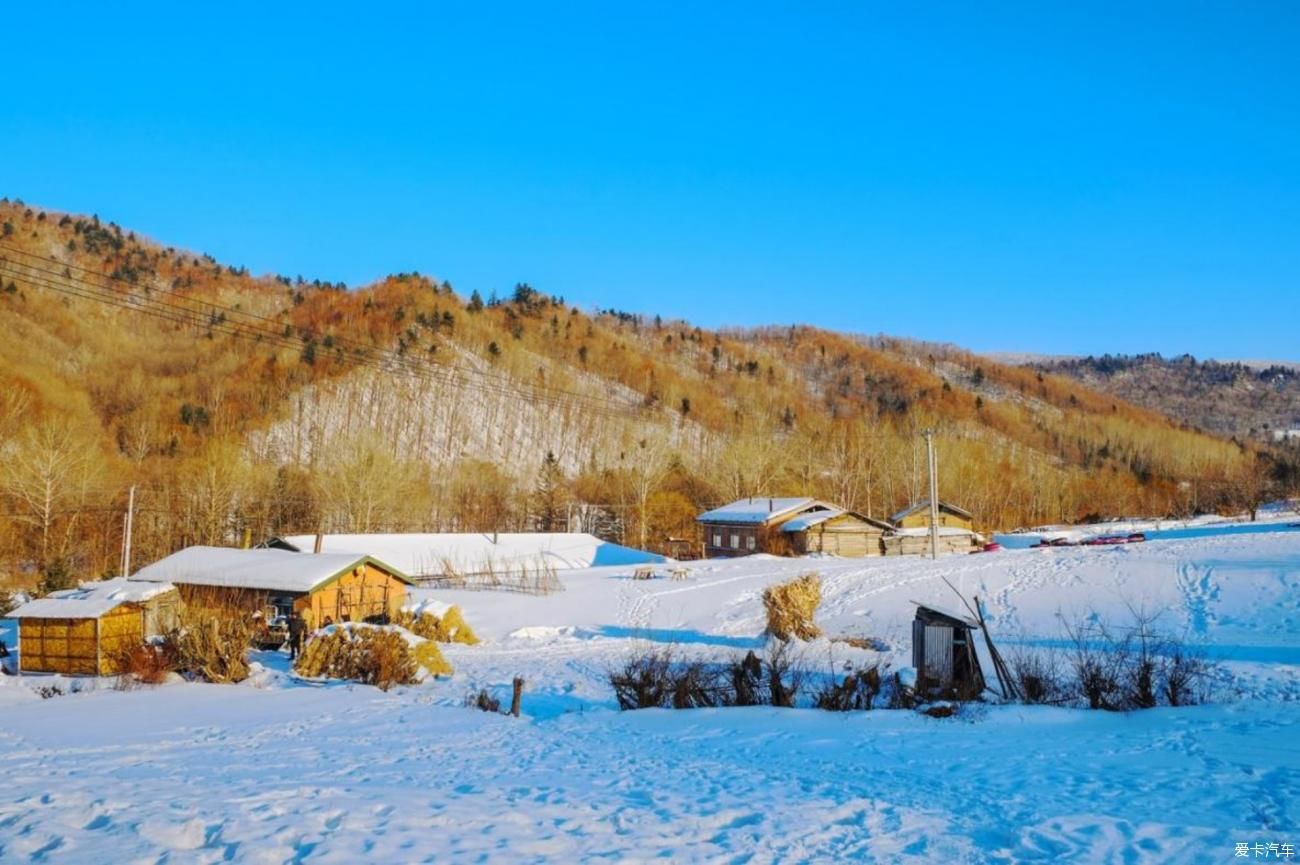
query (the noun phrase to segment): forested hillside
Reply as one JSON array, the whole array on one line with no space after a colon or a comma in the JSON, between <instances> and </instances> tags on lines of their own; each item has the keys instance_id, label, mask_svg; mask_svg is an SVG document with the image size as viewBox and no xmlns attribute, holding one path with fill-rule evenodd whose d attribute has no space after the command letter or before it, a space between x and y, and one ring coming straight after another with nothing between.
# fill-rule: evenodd
<instances>
[{"instance_id":1,"label":"forested hillside","mask_svg":"<svg viewBox=\"0 0 1300 865\"><path fill-rule=\"evenodd\" d=\"M1268 493L1271 466L1249 447L1204 434L1062 376L990 362L958 350L849 336L798 326L712 333L682 322L611 310L582 310L521 283L495 297L461 296L451 284L422 274L397 274L357 289L292 275L256 276L201 254L158 245L97 217L65 215L7 201L0 203L0 319L8 338L0 344L0 576L48 583L117 570L128 489L136 487L135 560L143 563L189 543L230 544L277 533L317 531L559 529L571 515L587 529L640 546L661 547L668 536L694 537L692 518L699 509L743 495L814 494L879 517L919 496L925 487L922 428L937 429L943 497L972 509L984 529L1109 515L1239 508Z\"/></svg>"},{"instance_id":2,"label":"forested hillside","mask_svg":"<svg viewBox=\"0 0 1300 865\"><path fill-rule=\"evenodd\" d=\"M1206 430L1226 435L1274 440L1292 430L1300 430L1300 364L1248 364L1237 362L1199 361L1189 354L1167 359L1158 354L1144 354L1077 358L1042 359L1034 362L1035 368L1072 377L1096 389L1151 408Z\"/></svg>"}]
</instances>

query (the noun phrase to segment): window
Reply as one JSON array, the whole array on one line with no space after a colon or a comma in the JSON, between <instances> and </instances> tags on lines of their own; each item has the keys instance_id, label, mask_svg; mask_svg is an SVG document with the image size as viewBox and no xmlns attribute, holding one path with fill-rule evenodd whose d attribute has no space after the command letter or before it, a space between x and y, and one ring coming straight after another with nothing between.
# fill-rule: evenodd
<instances>
[{"instance_id":1,"label":"window","mask_svg":"<svg viewBox=\"0 0 1300 865\"><path fill-rule=\"evenodd\" d=\"M736 533L731 533L731 544L730 546L734 549L740 549L741 544L740 541L740 535Z\"/></svg>"},{"instance_id":2,"label":"window","mask_svg":"<svg viewBox=\"0 0 1300 865\"><path fill-rule=\"evenodd\" d=\"M754 551L756 548L756 538L752 535L746 538L747 543L747 547L749 551Z\"/></svg>"},{"instance_id":3,"label":"window","mask_svg":"<svg viewBox=\"0 0 1300 865\"><path fill-rule=\"evenodd\" d=\"M713 539L713 547L722 547L723 541L723 535L719 532L715 532L712 537Z\"/></svg>"}]
</instances>

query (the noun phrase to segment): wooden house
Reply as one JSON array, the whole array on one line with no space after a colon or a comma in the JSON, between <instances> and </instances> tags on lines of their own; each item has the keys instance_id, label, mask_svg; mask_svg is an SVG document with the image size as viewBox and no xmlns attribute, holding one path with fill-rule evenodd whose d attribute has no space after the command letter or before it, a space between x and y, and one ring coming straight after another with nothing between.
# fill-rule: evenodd
<instances>
[{"instance_id":1,"label":"wooden house","mask_svg":"<svg viewBox=\"0 0 1300 865\"><path fill-rule=\"evenodd\" d=\"M792 549L795 554L824 553L848 557L864 557L885 555L885 538L893 533L893 527L888 523L865 516L856 512L835 509L808 511L783 523L780 530L790 537Z\"/></svg>"},{"instance_id":2,"label":"wooden house","mask_svg":"<svg viewBox=\"0 0 1300 865\"><path fill-rule=\"evenodd\" d=\"M792 555L794 541L791 533L781 531L783 524L802 515L817 513L842 513L841 508L807 497L792 498L752 497L739 500L701 514L696 518L705 536L703 545L706 557L730 557L747 555L760 552L782 555Z\"/></svg>"},{"instance_id":3,"label":"wooden house","mask_svg":"<svg viewBox=\"0 0 1300 865\"><path fill-rule=\"evenodd\" d=\"M125 652L141 644L148 638L168 631L175 627L178 591L167 582L142 583L117 578L96 583L86 583L77 589L55 592L47 597L28 602L7 616L18 621L19 670L23 672L99 676L120 674Z\"/></svg>"},{"instance_id":4,"label":"wooden house","mask_svg":"<svg viewBox=\"0 0 1300 865\"><path fill-rule=\"evenodd\" d=\"M182 550L140 570L131 580L174 583L184 602L198 605L236 607L264 617L300 613L311 628L339 622L386 621L397 614L406 599L411 579L398 569L367 555L352 553L305 554L276 549L241 549L198 546Z\"/></svg>"},{"instance_id":5,"label":"wooden house","mask_svg":"<svg viewBox=\"0 0 1300 865\"><path fill-rule=\"evenodd\" d=\"M930 499L922 499L890 517L889 522L899 529L930 528ZM938 520L940 528L957 528L970 532L974 532L973 515L964 509L941 501L938 504Z\"/></svg>"},{"instance_id":6,"label":"wooden house","mask_svg":"<svg viewBox=\"0 0 1300 865\"><path fill-rule=\"evenodd\" d=\"M928 528L911 528L907 529L897 529L882 539L885 556L905 555L918 555L927 556L931 554L932 539ZM938 554L943 555L968 553L977 548L981 540L979 536L970 531L957 528L940 528L938 540Z\"/></svg>"},{"instance_id":7,"label":"wooden house","mask_svg":"<svg viewBox=\"0 0 1300 865\"><path fill-rule=\"evenodd\" d=\"M912 627L913 665L917 672L917 691L924 696L955 696L959 698L972 698L984 692L985 682L974 641L974 632L979 623L918 604Z\"/></svg>"}]
</instances>

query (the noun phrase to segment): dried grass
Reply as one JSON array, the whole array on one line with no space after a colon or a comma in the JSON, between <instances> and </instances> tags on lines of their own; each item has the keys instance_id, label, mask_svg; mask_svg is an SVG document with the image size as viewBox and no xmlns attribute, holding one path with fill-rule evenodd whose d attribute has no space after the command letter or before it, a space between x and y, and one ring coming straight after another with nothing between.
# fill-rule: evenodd
<instances>
[{"instance_id":1,"label":"dried grass","mask_svg":"<svg viewBox=\"0 0 1300 865\"><path fill-rule=\"evenodd\" d=\"M762 597L767 617L767 632L778 639L787 640L791 639L810 640L821 636L822 632L815 622L814 617L821 600L821 578L816 572L802 575L794 580L766 588Z\"/></svg>"},{"instance_id":2,"label":"dried grass","mask_svg":"<svg viewBox=\"0 0 1300 865\"><path fill-rule=\"evenodd\" d=\"M247 612L245 594L239 590L205 589L190 591L178 611L178 628L175 641L181 671L213 683L232 683L244 680L250 674L246 654L258 624Z\"/></svg>"},{"instance_id":3,"label":"dried grass","mask_svg":"<svg viewBox=\"0 0 1300 865\"><path fill-rule=\"evenodd\" d=\"M172 673L181 671L181 653L175 638L165 637L154 641L138 645L121 652L116 662L121 677L120 686L127 687L137 684L150 685L162 684Z\"/></svg>"},{"instance_id":4,"label":"dried grass","mask_svg":"<svg viewBox=\"0 0 1300 865\"><path fill-rule=\"evenodd\" d=\"M450 676L452 671L435 642L424 640L412 646L408 640L408 633L397 627L371 626L335 627L317 633L308 641L294 667L296 672L305 677L343 679L376 686L385 691L396 685L416 684L420 679L420 667L435 676Z\"/></svg>"},{"instance_id":5,"label":"dried grass","mask_svg":"<svg viewBox=\"0 0 1300 865\"><path fill-rule=\"evenodd\" d=\"M456 643L468 645L477 645L480 641L472 629L465 621L459 607L453 605L440 617L431 612L427 611L417 615L407 611L400 612L393 622L398 625L425 639L445 643Z\"/></svg>"}]
</instances>

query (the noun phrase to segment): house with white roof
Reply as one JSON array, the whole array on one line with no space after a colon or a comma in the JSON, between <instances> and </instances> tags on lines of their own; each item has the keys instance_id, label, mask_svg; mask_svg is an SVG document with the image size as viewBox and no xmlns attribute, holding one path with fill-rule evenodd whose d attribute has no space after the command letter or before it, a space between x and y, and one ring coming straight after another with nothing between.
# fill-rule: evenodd
<instances>
[{"instance_id":1,"label":"house with white roof","mask_svg":"<svg viewBox=\"0 0 1300 865\"><path fill-rule=\"evenodd\" d=\"M833 505L808 497L748 497L702 513L696 518L704 533L704 549L706 557L724 557L741 556L761 552L783 555L792 553L791 538L780 531L783 524L802 515L821 513L842 512Z\"/></svg>"},{"instance_id":2,"label":"house with white roof","mask_svg":"<svg viewBox=\"0 0 1300 865\"><path fill-rule=\"evenodd\" d=\"M177 588L164 581L142 583L120 578L83 583L79 588L52 592L48 596L27 602L6 616L18 622L19 669L23 672L74 675L108 676L120 674L126 651L140 645L145 639L164 633L174 627L179 600Z\"/></svg>"},{"instance_id":3,"label":"house with white roof","mask_svg":"<svg viewBox=\"0 0 1300 865\"><path fill-rule=\"evenodd\" d=\"M300 613L312 628L341 622L386 621L401 609L413 580L402 570L370 555L353 552L302 554L279 549L244 549L198 546L186 548L142 569L131 577L131 581L175 584L186 603L234 607L265 616Z\"/></svg>"}]
</instances>

